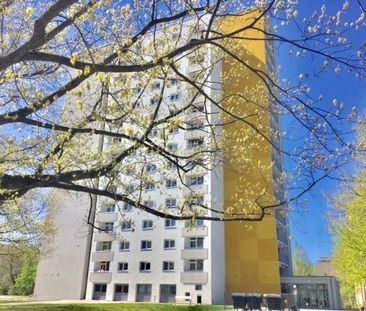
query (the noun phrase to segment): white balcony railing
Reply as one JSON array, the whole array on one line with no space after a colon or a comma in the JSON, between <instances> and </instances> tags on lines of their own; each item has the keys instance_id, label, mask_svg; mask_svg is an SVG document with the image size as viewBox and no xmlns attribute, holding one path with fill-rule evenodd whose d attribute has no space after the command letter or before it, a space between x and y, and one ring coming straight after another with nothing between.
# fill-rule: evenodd
<instances>
[{"instance_id":1,"label":"white balcony railing","mask_svg":"<svg viewBox=\"0 0 366 311\"><path fill-rule=\"evenodd\" d=\"M208 227L206 226L196 226L192 227L182 228L182 236L185 237L201 237L208 236Z\"/></svg>"},{"instance_id":2,"label":"white balcony railing","mask_svg":"<svg viewBox=\"0 0 366 311\"><path fill-rule=\"evenodd\" d=\"M96 218L98 222L115 222L117 219L117 213L115 212L99 212Z\"/></svg>"},{"instance_id":3,"label":"white balcony railing","mask_svg":"<svg viewBox=\"0 0 366 311\"><path fill-rule=\"evenodd\" d=\"M181 259L207 259L208 257L208 253L207 249L199 248L189 248L187 249L182 249L181 252Z\"/></svg>"},{"instance_id":4,"label":"white balcony railing","mask_svg":"<svg viewBox=\"0 0 366 311\"><path fill-rule=\"evenodd\" d=\"M114 239L113 235L111 234L113 233L101 232L96 232L94 235L94 241L99 242L109 241L113 241Z\"/></svg>"},{"instance_id":5,"label":"white balcony railing","mask_svg":"<svg viewBox=\"0 0 366 311\"><path fill-rule=\"evenodd\" d=\"M112 273L110 272L91 272L90 275L90 282L95 283L110 283L111 281Z\"/></svg>"},{"instance_id":6,"label":"white balcony railing","mask_svg":"<svg viewBox=\"0 0 366 311\"><path fill-rule=\"evenodd\" d=\"M195 271L186 271L181 273L180 275L181 283L188 284L203 284L207 283L208 279L208 274L207 272Z\"/></svg>"},{"instance_id":7,"label":"white balcony railing","mask_svg":"<svg viewBox=\"0 0 366 311\"><path fill-rule=\"evenodd\" d=\"M114 257L114 252L112 251L97 251L92 253L92 260L93 262L104 261L113 261Z\"/></svg>"}]
</instances>

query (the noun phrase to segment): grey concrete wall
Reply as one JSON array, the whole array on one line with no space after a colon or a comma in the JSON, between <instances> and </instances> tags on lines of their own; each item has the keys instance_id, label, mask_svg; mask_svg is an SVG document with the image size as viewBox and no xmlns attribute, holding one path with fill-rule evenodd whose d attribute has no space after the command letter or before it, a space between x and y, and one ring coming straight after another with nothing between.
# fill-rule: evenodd
<instances>
[{"instance_id":1,"label":"grey concrete wall","mask_svg":"<svg viewBox=\"0 0 366 311\"><path fill-rule=\"evenodd\" d=\"M77 299L83 299L85 294L85 286L89 256L89 251L91 239L91 227L87 225L88 212L90 204L88 195L75 193L56 189L53 193L53 203L50 211L54 218L54 225L57 227L55 233L43 251L38 267L34 294L34 298L38 300Z\"/></svg>"}]
</instances>

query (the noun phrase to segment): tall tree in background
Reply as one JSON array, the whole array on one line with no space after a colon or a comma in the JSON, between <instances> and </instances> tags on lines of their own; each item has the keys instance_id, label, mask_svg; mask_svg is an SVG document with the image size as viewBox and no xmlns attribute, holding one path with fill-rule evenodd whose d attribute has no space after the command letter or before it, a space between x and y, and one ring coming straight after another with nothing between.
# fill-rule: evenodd
<instances>
[{"instance_id":1,"label":"tall tree in background","mask_svg":"<svg viewBox=\"0 0 366 311\"><path fill-rule=\"evenodd\" d=\"M346 301L350 306L355 307L354 298L357 287L366 285L366 186L365 159L364 155L355 154L358 164L358 173L351 183L345 184L335 202L336 209L333 218L332 227L335 234L336 247L335 248L335 267L339 275L341 282L341 289ZM365 123L359 128L359 140L361 145L365 145L366 141Z\"/></svg>"},{"instance_id":2,"label":"tall tree in background","mask_svg":"<svg viewBox=\"0 0 366 311\"><path fill-rule=\"evenodd\" d=\"M294 250L292 254L293 262L293 274L296 276L308 276L315 275L315 266L312 264L305 251L302 247L298 246Z\"/></svg>"},{"instance_id":3,"label":"tall tree in background","mask_svg":"<svg viewBox=\"0 0 366 311\"><path fill-rule=\"evenodd\" d=\"M271 208L284 206L289 201L297 199L324 178L337 178L337 169L349 160L350 155L356 148L347 135L356 121L357 111L336 99L330 101L329 94L312 94L308 80L324 78L325 72L348 72L350 79L365 79L365 46L353 39L365 29L365 7L360 0L353 6L354 12L349 16L350 2L340 3L337 12L331 12L321 3L317 12L305 18L297 9L297 1L275 1L169 0L103 1L51 0L47 1L11 0L0 3L1 34L0 49L0 202L5 214L11 213L25 194L35 188L57 188L103 196L129 204L154 215L176 219L200 218L218 221L245 220L259 222ZM198 168L208 171L221 164L230 165L230 159L238 159L267 185L270 181L267 173L271 166L250 157L250 152L260 149L261 141L266 141L273 150L297 163L290 181L295 190L289 199L282 198L275 202L268 199L268 187L244 186L238 193L238 204L221 211L189 199L172 213L162 207L152 208L141 202L139 194L150 181L145 172L151 158L174 170L182 186L194 197L194 190L185 182L184 174ZM300 74L297 82L282 77L278 79L279 69L249 61L242 47L242 42L259 42L269 47L270 53L283 52L301 61L308 59L314 61L314 75ZM210 79L214 69L221 61L233 64L232 76L237 75L237 83L243 83L238 77L251 76L258 82L254 87L243 87L243 94L232 93L221 99L210 95L215 88ZM175 131L198 128L206 133L208 139L188 151L176 150L169 143L169 135ZM303 129L297 135L289 135L290 144L281 144L278 140L288 137L278 129L271 129L262 117L270 115L283 116ZM221 25L223 18L255 11L241 28L227 32L222 31ZM177 80L187 92L180 107L175 107L165 89ZM246 130L233 136L229 149L222 141L226 124L243 123ZM181 63L188 58L200 68L192 76L181 72ZM193 110L204 120L203 124L188 122L185 115ZM122 174L132 176L137 187L131 190L121 179ZM95 142L102 139L109 142L109 149L95 149ZM139 101L142 96L151 97L151 105L145 106ZM156 93L151 87L158 80L162 88ZM205 62L204 58L210 49L213 62ZM286 31L292 24L297 33L288 35ZM216 108L214 112L204 109L209 102ZM287 176L281 176L276 182L283 183ZM201 209L215 213L208 216ZM103 180L98 184L94 182L97 177ZM204 106L197 107L197 98ZM131 163L131 155L135 158L137 163ZM230 49L224 44L231 41Z\"/></svg>"}]
</instances>

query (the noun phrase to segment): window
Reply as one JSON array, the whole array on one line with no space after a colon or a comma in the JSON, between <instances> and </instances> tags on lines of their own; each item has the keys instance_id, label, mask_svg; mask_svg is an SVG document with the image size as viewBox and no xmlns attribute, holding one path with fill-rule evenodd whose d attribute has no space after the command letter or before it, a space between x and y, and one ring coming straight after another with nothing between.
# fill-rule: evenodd
<instances>
[{"instance_id":1,"label":"window","mask_svg":"<svg viewBox=\"0 0 366 311\"><path fill-rule=\"evenodd\" d=\"M160 89L160 82L156 82L158 83L154 83L153 88L156 90Z\"/></svg>"},{"instance_id":2,"label":"window","mask_svg":"<svg viewBox=\"0 0 366 311\"><path fill-rule=\"evenodd\" d=\"M108 251L111 250L112 244L112 242L110 241L106 241L102 242L102 249L100 250L104 251Z\"/></svg>"},{"instance_id":3,"label":"window","mask_svg":"<svg viewBox=\"0 0 366 311\"><path fill-rule=\"evenodd\" d=\"M176 226L176 220L170 219L166 219L165 222L165 228L175 228Z\"/></svg>"},{"instance_id":4,"label":"window","mask_svg":"<svg viewBox=\"0 0 366 311\"><path fill-rule=\"evenodd\" d=\"M131 204L125 203L123 205L123 210L124 212L128 212L132 210L133 208L133 206Z\"/></svg>"},{"instance_id":5,"label":"window","mask_svg":"<svg viewBox=\"0 0 366 311\"><path fill-rule=\"evenodd\" d=\"M105 212L115 212L115 205L113 204L109 204L111 205L107 205L105 209Z\"/></svg>"},{"instance_id":6,"label":"window","mask_svg":"<svg viewBox=\"0 0 366 311\"><path fill-rule=\"evenodd\" d=\"M179 129L180 128L171 128L173 129L169 129L169 134L174 134L178 133Z\"/></svg>"},{"instance_id":7,"label":"window","mask_svg":"<svg viewBox=\"0 0 366 311\"><path fill-rule=\"evenodd\" d=\"M156 171L157 169L156 165L149 163L151 164L147 164L146 168L146 172L148 173L152 173Z\"/></svg>"},{"instance_id":8,"label":"window","mask_svg":"<svg viewBox=\"0 0 366 311\"><path fill-rule=\"evenodd\" d=\"M107 285L105 284L95 284L94 286L94 290L95 292L106 293L106 291Z\"/></svg>"},{"instance_id":9,"label":"window","mask_svg":"<svg viewBox=\"0 0 366 311\"><path fill-rule=\"evenodd\" d=\"M170 151L174 151L178 150L178 145L175 143L171 143L167 145L168 150Z\"/></svg>"},{"instance_id":10,"label":"window","mask_svg":"<svg viewBox=\"0 0 366 311\"><path fill-rule=\"evenodd\" d=\"M166 187L169 188L176 188L177 186L177 180L173 179L169 180L167 180L166 183Z\"/></svg>"},{"instance_id":11,"label":"window","mask_svg":"<svg viewBox=\"0 0 366 311\"><path fill-rule=\"evenodd\" d=\"M126 221L123 221L122 224L122 231L128 231L132 230L132 221L130 220Z\"/></svg>"},{"instance_id":12,"label":"window","mask_svg":"<svg viewBox=\"0 0 366 311\"><path fill-rule=\"evenodd\" d=\"M196 138L198 139L189 139L188 142L188 148L195 148L203 146L204 142L205 141L201 138Z\"/></svg>"},{"instance_id":13,"label":"window","mask_svg":"<svg viewBox=\"0 0 366 311\"><path fill-rule=\"evenodd\" d=\"M133 193L135 190L135 186L133 185L128 185L126 188L126 192L129 194Z\"/></svg>"},{"instance_id":14,"label":"window","mask_svg":"<svg viewBox=\"0 0 366 311\"><path fill-rule=\"evenodd\" d=\"M168 261L163 261L163 271L174 271L174 262Z\"/></svg>"},{"instance_id":15,"label":"window","mask_svg":"<svg viewBox=\"0 0 366 311\"><path fill-rule=\"evenodd\" d=\"M202 285L200 284L196 284L195 287L196 292L197 291L201 291L202 289Z\"/></svg>"},{"instance_id":16,"label":"window","mask_svg":"<svg viewBox=\"0 0 366 311\"><path fill-rule=\"evenodd\" d=\"M204 205L204 200L203 196L197 196L199 197L191 198L190 203L193 205Z\"/></svg>"},{"instance_id":17,"label":"window","mask_svg":"<svg viewBox=\"0 0 366 311\"><path fill-rule=\"evenodd\" d=\"M137 88L133 88L135 89L133 90L135 94L135 95L139 95L140 94L142 90L141 87L135 87Z\"/></svg>"},{"instance_id":18,"label":"window","mask_svg":"<svg viewBox=\"0 0 366 311\"><path fill-rule=\"evenodd\" d=\"M203 271L203 260L189 260L189 271Z\"/></svg>"},{"instance_id":19,"label":"window","mask_svg":"<svg viewBox=\"0 0 366 311\"><path fill-rule=\"evenodd\" d=\"M151 266L150 262L140 262L140 271L151 271Z\"/></svg>"},{"instance_id":20,"label":"window","mask_svg":"<svg viewBox=\"0 0 366 311\"><path fill-rule=\"evenodd\" d=\"M166 208L176 208L176 199L168 198L167 200L166 198L165 204Z\"/></svg>"},{"instance_id":21,"label":"window","mask_svg":"<svg viewBox=\"0 0 366 311\"><path fill-rule=\"evenodd\" d=\"M167 165L167 169L170 170L174 169L175 168L175 164L171 162L168 162Z\"/></svg>"},{"instance_id":22,"label":"window","mask_svg":"<svg viewBox=\"0 0 366 311\"><path fill-rule=\"evenodd\" d=\"M152 242L148 240L142 240L141 243L141 250L151 250L152 248Z\"/></svg>"},{"instance_id":23,"label":"window","mask_svg":"<svg viewBox=\"0 0 366 311\"><path fill-rule=\"evenodd\" d=\"M175 240L164 240L164 249L174 249L175 247Z\"/></svg>"},{"instance_id":24,"label":"window","mask_svg":"<svg viewBox=\"0 0 366 311\"><path fill-rule=\"evenodd\" d=\"M149 182L147 183L146 184L146 190L151 191L151 190L155 190L155 183Z\"/></svg>"},{"instance_id":25,"label":"window","mask_svg":"<svg viewBox=\"0 0 366 311\"><path fill-rule=\"evenodd\" d=\"M189 243L189 247L192 248L203 248L203 244L204 238L199 237L197 238L190 238Z\"/></svg>"},{"instance_id":26,"label":"window","mask_svg":"<svg viewBox=\"0 0 366 311\"><path fill-rule=\"evenodd\" d=\"M115 287L115 293L126 294L128 294L128 288L129 290L128 284L116 284Z\"/></svg>"},{"instance_id":27,"label":"window","mask_svg":"<svg viewBox=\"0 0 366 311\"><path fill-rule=\"evenodd\" d=\"M155 202L151 200L146 200L143 202L146 207L147 205L147 207L152 209L155 208Z\"/></svg>"},{"instance_id":28,"label":"window","mask_svg":"<svg viewBox=\"0 0 366 311\"><path fill-rule=\"evenodd\" d=\"M151 98L150 100L150 104L153 105L158 105L159 101L159 98Z\"/></svg>"},{"instance_id":29,"label":"window","mask_svg":"<svg viewBox=\"0 0 366 311\"><path fill-rule=\"evenodd\" d=\"M107 223L103 223L102 228L103 229L108 232L113 231L113 229L114 223L112 222L105 222Z\"/></svg>"},{"instance_id":30,"label":"window","mask_svg":"<svg viewBox=\"0 0 366 311\"><path fill-rule=\"evenodd\" d=\"M150 137L157 137L159 133L159 130L152 130L150 134Z\"/></svg>"},{"instance_id":31,"label":"window","mask_svg":"<svg viewBox=\"0 0 366 311\"><path fill-rule=\"evenodd\" d=\"M203 226L204 224L204 220L202 219L197 219L196 222L196 226Z\"/></svg>"},{"instance_id":32,"label":"window","mask_svg":"<svg viewBox=\"0 0 366 311\"><path fill-rule=\"evenodd\" d=\"M198 106L193 106L192 110L191 110L193 113L198 112L203 112L204 110L204 105L196 105Z\"/></svg>"},{"instance_id":33,"label":"window","mask_svg":"<svg viewBox=\"0 0 366 311\"><path fill-rule=\"evenodd\" d=\"M127 272L128 270L128 263L126 262L119 262L118 265L118 272Z\"/></svg>"},{"instance_id":34,"label":"window","mask_svg":"<svg viewBox=\"0 0 366 311\"><path fill-rule=\"evenodd\" d=\"M174 101L178 100L180 96L177 94L172 94L170 97L170 101Z\"/></svg>"},{"instance_id":35,"label":"window","mask_svg":"<svg viewBox=\"0 0 366 311\"><path fill-rule=\"evenodd\" d=\"M103 261L101 262L100 263L100 272L108 272L109 270L110 262L108 261Z\"/></svg>"},{"instance_id":36,"label":"window","mask_svg":"<svg viewBox=\"0 0 366 311\"><path fill-rule=\"evenodd\" d=\"M143 220L143 224L142 226L143 230L151 230L153 227L153 221L151 220Z\"/></svg>"},{"instance_id":37,"label":"window","mask_svg":"<svg viewBox=\"0 0 366 311\"><path fill-rule=\"evenodd\" d=\"M120 243L120 251L129 251L130 249L130 242L128 241L123 241L121 242Z\"/></svg>"},{"instance_id":38,"label":"window","mask_svg":"<svg viewBox=\"0 0 366 311\"><path fill-rule=\"evenodd\" d=\"M198 176L196 177L192 177L190 180L190 185L202 185L204 182L204 176Z\"/></svg>"},{"instance_id":39,"label":"window","mask_svg":"<svg viewBox=\"0 0 366 311\"><path fill-rule=\"evenodd\" d=\"M171 79L170 82L171 86L177 85L178 84L178 80L176 79Z\"/></svg>"}]
</instances>

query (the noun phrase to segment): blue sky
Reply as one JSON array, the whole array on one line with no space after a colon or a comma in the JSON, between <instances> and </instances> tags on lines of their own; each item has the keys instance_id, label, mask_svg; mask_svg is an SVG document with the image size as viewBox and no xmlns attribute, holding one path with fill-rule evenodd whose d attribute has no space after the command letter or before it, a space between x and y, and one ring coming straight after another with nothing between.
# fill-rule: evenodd
<instances>
[{"instance_id":1,"label":"blue sky","mask_svg":"<svg viewBox=\"0 0 366 311\"><path fill-rule=\"evenodd\" d=\"M328 227L328 214L330 210L330 206L327 202L326 196L334 197L334 194L339 191L341 186L335 181L327 180L319 184L302 198L301 202L291 204L291 213L290 220L292 244L303 246L311 261L316 262L321 256L330 256L332 253L332 239ZM366 84L364 80L359 80L344 72L337 74L332 71L318 79L314 78L308 83L312 90L311 94L317 97L321 94L324 95L324 101L327 105L331 105L332 99L337 98L345 103L349 110L353 106L357 107L361 114L365 112L366 96ZM316 67L316 61L310 57L306 57L301 59L289 57L287 53L279 53L278 60L282 67L282 76L290 79L296 81L300 73L308 73L311 78ZM319 9L322 2L300 0L298 10L299 14L298 19L300 26L304 17L309 17L315 9ZM330 11L335 12L343 6L343 1L329 1L323 1ZM365 28L351 36L351 40L359 45L366 37ZM356 1L350 1L351 7L347 19L354 19L359 12L356 6ZM287 26L283 33L291 36L295 34L297 30ZM284 124L284 130L289 130L288 125ZM291 163L287 162L287 167L291 168ZM348 125L350 130L352 125Z\"/></svg>"}]
</instances>

